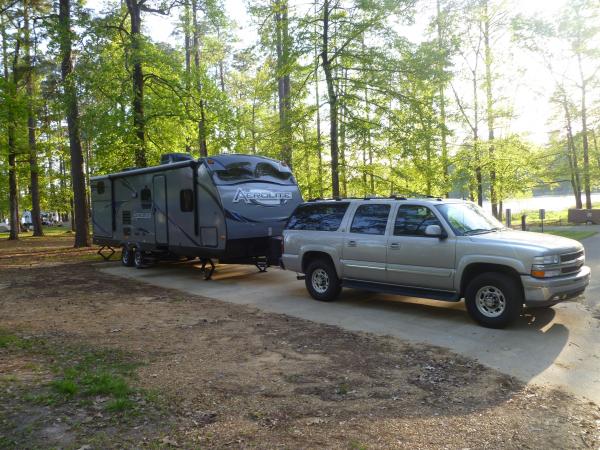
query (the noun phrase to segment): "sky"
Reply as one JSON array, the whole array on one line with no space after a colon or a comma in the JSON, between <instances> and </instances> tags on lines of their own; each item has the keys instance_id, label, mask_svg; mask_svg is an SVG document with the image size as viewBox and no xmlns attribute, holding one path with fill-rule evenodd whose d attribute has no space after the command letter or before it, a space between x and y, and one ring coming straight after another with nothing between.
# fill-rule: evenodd
<instances>
[{"instance_id":1,"label":"sky","mask_svg":"<svg viewBox=\"0 0 600 450\"><path fill-rule=\"evenodd\" d=\"M559 127L552 122L552 109L547 99L553 88L553 82L543 67L531 54L516 50L512 59L515 70L514 76L510 76L508 83L500 87L514 113L514 118L507 127L498 131L500 135L511 132L522 134L535 143L542 145L548 141L548 132ZM224 0L227 14L237 25L235 32L238 39L236 47L241 48L251 45L257 36L247 12L247 0ZM530 16L549 18L558 14L568 0L506 0L507 7L512 13ZM145 13L143 20L145 33L157 42L168 42L179 45L175 40L173 34L177 17L166 18L159 15ZM422 0L419 4L414 24L410 26L398 26L398 31L414 42L424 39L424 33L429 16L435 9L435 0ZM107 0L88 0L85 5L99 13L107 7ZM305 0L290 0L291 4L306 5L310 3Z\"/></svg>"}]
</instances>

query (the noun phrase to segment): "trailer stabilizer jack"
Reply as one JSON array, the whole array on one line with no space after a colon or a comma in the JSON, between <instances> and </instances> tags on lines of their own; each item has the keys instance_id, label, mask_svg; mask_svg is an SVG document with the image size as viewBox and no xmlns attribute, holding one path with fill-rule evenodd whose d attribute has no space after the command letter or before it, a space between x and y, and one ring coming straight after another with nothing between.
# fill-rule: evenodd
<instances>
[{"instance_id":1,"label":"trailer stabilizer jack","mask_svg":"<svg viewBox=\"0 0 600 450\"><path fill-rule=\"evenodd\" d=\"M201 264L202 262L201 270L204 274L204 279L206 280L210 280L216 268L211 258L201 258ZM210 268L206 268L207 264L211 267Z\"/></svg>"},{"instance_id":2,"label":"trailer stabilizer jack","mask_svg":"<svg viewBox=\"0 0 600 450\"><path fill-rule=\"evenodd\" d=\"M267 272L267 268L269 267L268 261L266 257L256 257L255 260L255 265L261 273Z\"/></svg>"},{"instance_id":3,"label":"trailer stabilizer jack","mask_svg":"<svg viewBox=\"0 0 600 450\"><path fill-rule=\"evenodd\" d=\"M102 257L104 261L109 261L114 254L115 254L115 250L110 246L106 245L103 245L96 253ZM104 250L106 250L110 253L104 253Z\"/></svg>"}]
</instances>

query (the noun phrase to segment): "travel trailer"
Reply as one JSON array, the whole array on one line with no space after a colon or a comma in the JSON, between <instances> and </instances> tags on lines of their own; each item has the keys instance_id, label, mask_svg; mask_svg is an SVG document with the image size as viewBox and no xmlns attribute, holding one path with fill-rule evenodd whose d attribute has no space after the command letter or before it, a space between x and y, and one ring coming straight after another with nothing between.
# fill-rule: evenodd
<instances>
[{"instance_id":1,"label":"travel trailer","mask_svg":"<svg viewBox=\"0 0 600 450\"><path fill-rule=\"evenodd\" d=\"M162 156L161 165L127 170L117 173L91 178L93 241L98 245L122 249L122 264L140 268L155 260L177 257L197 258L210 266L209 277L214 269L213 258L222 263L251 263L264 270L269 263L277 263L278 255L272 254L281 248L275 238L280 236L288 218L302 199L297 183L289 167L284 163L265 157L250 155L226 154L193 160L187 154L171 154Z\"/></svg>"}]
</instances>

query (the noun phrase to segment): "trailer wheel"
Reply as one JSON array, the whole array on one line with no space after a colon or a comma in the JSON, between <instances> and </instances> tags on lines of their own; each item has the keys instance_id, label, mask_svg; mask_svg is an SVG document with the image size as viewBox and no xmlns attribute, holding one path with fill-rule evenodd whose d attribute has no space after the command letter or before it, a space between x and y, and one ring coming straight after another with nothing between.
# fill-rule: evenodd
<instances>
[{"instance_id":1,"label":"trailer wheel","mask_svg":"<svg viewBox=\"0 0 600 450\"><path fill-rule=\"evenodd\" d=\"M134 255L132 250L125 246L122 248L121 255L121 261L124 266L128 267L132 267L134 264Z\"/></svg>"},{"instance_id":2,"label":"trailer wheel","mask_svg":"<svg viewBox=\"0 0 600 450\"><path fill-rule=\"evenodd\" d=\"M146 267L145 257L144 252L143 252L138 248L136 248L134 252L134 264L137 269L141 269Z\"/></svg>"}]
</instances>

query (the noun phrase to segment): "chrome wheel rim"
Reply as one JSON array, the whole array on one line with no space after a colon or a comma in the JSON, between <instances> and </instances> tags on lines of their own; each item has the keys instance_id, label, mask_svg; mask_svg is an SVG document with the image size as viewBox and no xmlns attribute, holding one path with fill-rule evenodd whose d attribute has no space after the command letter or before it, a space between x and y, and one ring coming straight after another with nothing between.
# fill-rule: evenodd
<instances>
[{"instance_id":1,"label":"chrome wheel rim","mask_svg":"<svg viewBox=\"0 0 600 450\"><path fill-rule=\"evenodd\" d=\"M137 251L135 253L135 259L134 261L136 265L141 266L143 261L143 257L141 252Z\"/></svg>"},{"instance_id":2,"label":"chrome wheel rim","mask_svg":"<svg viewBox=\"0 0 600 450\"><path fill-rule=\"evenodd\" d=\"M476 298L476 306L479 312L485 316L491 318L496 318L502 315L506 308L507 301L502 291L494 286L484 286L477 291Z\"/></svg>"},{"instance_id":3,"label":"chrome wheel rim","mask_svg":"<svg viewBox=\"0 0 600 450\"><path fill-rule=\"evenodd\" d=\"M122 261L126 264L128 264L130 260L130 253L128 250L124 249L123 248L122 255Z\"/></svg>"},{"instance_id":4,"label":"chrome wheel rim","mask_svg":"<svg viewBox=\"0 0 600 450\"><path fill-rule=\"evenodd\" d=\"M313 288L317 293L322 294L326 292L329 286L329 277L327 273L324 269L319 268L314 270L311 277L311 280Z\"/></svg>"}]
</instances>

